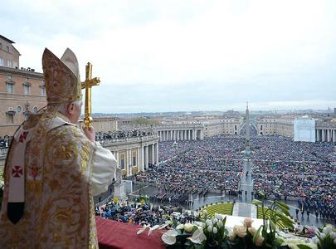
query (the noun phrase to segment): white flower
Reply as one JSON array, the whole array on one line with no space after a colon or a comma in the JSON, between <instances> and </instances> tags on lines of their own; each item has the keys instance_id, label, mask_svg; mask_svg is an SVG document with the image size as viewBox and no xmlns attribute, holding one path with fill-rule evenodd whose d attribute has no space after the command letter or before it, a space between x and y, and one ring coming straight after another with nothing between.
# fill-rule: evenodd
<instances>
[{"instance_id":1,"label":"white flower","mask_svg":"<svg viewBox=\"0 0 336 249\"><path fill-rule=\"evenodd\" d=\"M219 228L223 227L223 223L220 219L217 223L218 228Z\"/></svg>"},{"instance_id":2,"label":"white flower","mask_svg":"<svg viewBox=\"0 0 336 249\"><path fill-rule=\"evenodd\" d=\"M206 225L202 222L196 221L193 223L200 228L204 228L205 226Z\"/></svg>"},{"instance_id":3,"label":"white flower","mask_svg":"<svg viewBox=\"0 0 336 249\"><path fill-rule=\"evenodd\" d=\"M336 245L336 239L334 239L333 243Z\"/></svg>"},{"instance_id":4,"label":"white flower","mask_svg":"<svg viewBox=\"0 0 336 249\"><path fill-rule=\"evenodd\" d=\"M316 236L312 238L312 240L316 245L319 241L319 240L317 236Z\"/></svg>"},{"instance_id":5,"label":"white flower","mask_svg":"<svg viewBox=\"0 0 336 249\"><path fill-rule=\"evenodd\" d=\"M207 229L210 234L212 231L213 226L211 224L210 227L209 225Z\"/></svg>"},{"instance_id":6,"label":"white flower","mask_svg":"<svg viewBox=\"0 0 336 249\"><path fill-rule=\"evenodd\" d=\"M320 233L320 238L323 239L327 236L326 235L325 233Z\"/></svg>"},{"instance_id":7,"label":"white flower","mask_svg":"<svg viewBox=\"0 0 336 249\"><path fill-rule=\"evenodd\" d=\"M192 232L194 226L192 226L194 225L190 223L186 223L184 226L184 230L189 233Z\"/></svg>"},{"instance_id":8,"label":"white flower","mask_svg":"<svg viewBox=\"0 0 336 249\"><path fill-rule=\"evenodd\" d=\"M152 227L151 226L148 232L148 237L152 232L153 231L159 228L160 226L161 225L156 225Z\"/></svg>"},{"instance_id":9,"label":"white flower","mask_svg":"<svg viewBox=\"0 0 336 249\"><path fill-rule=\"evenodd\" d=\"M158 229L160 230L165 228L166 227L171 224L171 221L166 221L165 223L161 225Z\"/></svg>"},{"instance_id":10,"label":"white flower","mask_svg":"<svg viewBox=\"0 0 336 249\"><path fill-rule=\"evenodd\" d=\"M230 231L228 236L229 236L230 241L231 240L234 240L236 237L236 233L235 235L234 231Z\"/></svg>"},{"instance_id":11,"label":"white flower","mask_svg":"<svg viewBox=\"0 0 336 249\"><path fill-rule=\"evenodd\" d=\"M163 234L161 238L165 244L172 245L176 243L176 236L178 235L177 231L173 230L168 230L167 232Z\"/></svg>"},{"instance_id":12,"label":"white flower","mask_svg":"<svg viewBox=\"0 0 336 249\"><path fill-rule=\"evenodd\" d=\"M187 238L192 241L191 242L198 244L202 244L203 241L206 240L206 237L204 233L203 234L203 230L202 228L198 228L193 234L192 237Z\"/></svg>"},{"instance_id":13,"label":"white flower","mask_svg":"<svg viewBox=\"0 0 336 249\"><path fill-rule=\"evenodd\" d=\"M212 224L212 220L208 219L206 221L206 225L209 226L213 225Z\"/></svg>"},{"instance_id":14,"label":"white flower","mask_svg":"<svg viewBox=\"0 0 336 249\"><path fill-rule=\"evenodd\" d=\"M215 218L212 220L213 224L215 224L219 221L217 220L219 219Z\"/></svg>"},{"instance_id":15,"label":"white flower","mask_svg":"<svg viewBox=\"0 0 336 249\"><path fill-rule=\"evenodd\" d=\"M323 233L327 234L332 232L333 228L333 226L329 224L327 224L323 229Z\"/></svg>"},{"instance_id":16,"label":"white flower","mask_svg":"<svg viewBox=\"0 0 336 249\"><path fill-rule=\"evenodd\" d=\"M144 232L144 231L151 226L148 225L144 225L143 227L138 229L137 235L138 235Z\"/></svg>"},{"instance_id":17,"label":"white flower","mask_svg":"<svg viewBox=\"0 0 336 249\"><path fill-rule=\"evenodd\" d=\"M216 234L217 234L218 231L216 227L213 227L213 233Z\"/></svg>"},{"instance_id":18,"label":"white flower","mask_svg":"<svg viewBox=\"0 0 336 249\"><path fill-rule=\"evenodd\" d=\"M336 232L333 232L333 230L330 234L330 236L332 239L336 239Z\"/></svg>"},{"instance_id":19,"label":"white flower","mask_svg":"<svg viewBox=\"0 0 336 249\"><path fill-rule=\"evenodd\" d=\"M184 224L179 224L176 228L176 229L183 230L184 228Z\"/></svg>"},{"instance_id":20,"label":"white flower","mask_svg":"<svg viewBox=\"0 0 336 249\"><path fill-rule=\"evenodd\" d=\"M216 213L215 215L215 219L216 218L219 220L223 220L225 216L221 214Z\"/></svg>"}]
</instances>

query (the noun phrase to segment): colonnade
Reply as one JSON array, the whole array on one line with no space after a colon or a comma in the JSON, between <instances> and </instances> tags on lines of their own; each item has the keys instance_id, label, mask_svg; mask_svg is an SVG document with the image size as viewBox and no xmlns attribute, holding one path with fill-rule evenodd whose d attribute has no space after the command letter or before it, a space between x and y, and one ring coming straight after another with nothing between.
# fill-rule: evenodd
<instances>
[{"instance_id":1,"label":"colonnade","mask_svg":"<svg viewBox=\"0 0 336 249\"><path fill-rule=\"evenodd\" d=\"M111 151L115 157L117 161L118 165L122 170L122 174L125 176L131 176L141 171L146 171L150 165L156 165L159 161L159 148L158 144L159 140L157 136L147 136L143 137L138 137L122 139L112 140L106 140L101 142L103 146Z\"/></svg>"},{"instance_id":2,"label":"colonnade","mask_svg":"<svg viewBox=\"0 0 336 249\"><path fill-rule=\"evenodd\" d=\"M316 128L315 132L316 136L316 142L336 142L336 128Z\"/></svg>"},{"instance_id":3,"label":"colonnade","mask_svg":"<svg viewBox=\"0 0 336 249\"><path fill-rule=\"evenodd\" d=\"M201 129L181 129L183 130L177 129L169 129L165 130L158 130L159 141L167 141L192 140L203 140L204 138L203 130Z\"/></svg>"}]
</instances>

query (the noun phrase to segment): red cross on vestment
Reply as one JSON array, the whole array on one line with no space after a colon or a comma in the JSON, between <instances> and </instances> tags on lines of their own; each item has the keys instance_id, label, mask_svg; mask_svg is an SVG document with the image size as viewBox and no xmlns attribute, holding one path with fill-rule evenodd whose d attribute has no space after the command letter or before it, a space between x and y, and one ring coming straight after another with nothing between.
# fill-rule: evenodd
<instances>
[{"instance_id":1,"label":"red cross on vestment","mask_svg":"<svg viewBox=\"0 0 336 249\"><path fill-rule=\"evenodd\" d=\"M26 131L22 133L19 138L19 142L22 143L23 143L26 138L28 134L28 132Z\"/></svg>"},{"instance_id":2,"label":"red cross on vestment","mask_svg":"<svg viewBox=\"0 0 336 249\"><path fill-rule=\"evenodd\" d=\"M15 177L21 177L22 173L23 175L23 170L21 166L14 166L14 168L12 170L12 176Z\"/></svg>"}]
</instances>

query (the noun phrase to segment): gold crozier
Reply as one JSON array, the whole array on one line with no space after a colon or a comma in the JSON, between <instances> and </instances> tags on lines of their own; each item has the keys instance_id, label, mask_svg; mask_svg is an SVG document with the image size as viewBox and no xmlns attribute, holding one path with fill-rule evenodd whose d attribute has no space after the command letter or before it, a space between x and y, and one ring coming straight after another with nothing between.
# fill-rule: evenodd
<instances>
[{"instance_id":1,"label":"gold crozier","mask_svg":"<svg viewBox=\"0 0 336 249\"><path fill-rule=\"evenodd\" d=\"M100 80L98 77L92 78L92 65L89 61L86 66L86 76L85 81L81 83L81 88L84 89L85 89L85 112L84 123L87 128L91 126L92 120L91 113L92 115L91 103L92 105L91 98L91 88L94 86L99 85L100 81Z\"/></svg>"}]
</instances>

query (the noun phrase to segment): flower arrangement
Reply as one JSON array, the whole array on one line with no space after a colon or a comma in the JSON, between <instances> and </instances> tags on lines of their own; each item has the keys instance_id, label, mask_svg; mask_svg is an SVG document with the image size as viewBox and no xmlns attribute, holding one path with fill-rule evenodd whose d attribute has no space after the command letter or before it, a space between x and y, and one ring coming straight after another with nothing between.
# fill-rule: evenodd
<instances>
[{"instance_id":1,"label":"flower arrangement","mask_svg":"<svg viewBox=\"0 0 336 249\"><path fill-rule=\"evenodd\" d=\"M336 248L336 229L333 225L329 224L327 224L317 232L316 237L313 238L313 241L317 244L317 248L320 249L331 249Z\"/></svg>"},{"instance_id":2,"label":"flower arrangement","mask_svg":"<svg viewBox=\"0 0 336 249\"><path fill-rule=\"evenodd\" d=\"M169 248L202 248L206 249L211 248L236 249L252 248L250 249L269 248L281 248L283 241L277 234L277 229L285 227L293 228L293 220L289 216L288 207L286 204L278 202L274 202L266 209L264 205L264 200L253 202L261 207L263 216L263 224L258 229L252 226L253 220L250 218L246 218L242 224L234 226L232 230L226 227L226 215L219 214L209 215L206 210L202 210L199 215L201 221L197 222L177 225L174 230L170 230L164 234L163 233L162 239Z\"/></svg>"},{"instance_id":3,"label":"flower arrangement","mask_svg":"<svg viewBox=\"0 0 336 249\"><path fill-rule=\"evenodd\" d=\"M250 218L245 218L241 224L237 224L232 227L226 225L229 216L221 214L208 214L207 210L203 209L198 215L199 221L195 221L191 223L180 224L173 219L162 226L146 227L140 228L141 232L148 230L149 235L153 230L165 228L169 225L170 229L164 233L161 237L167 248L172 248L177 249L181 248L192 249L329 249L336 248L336 231L335 227L331 225L327 225L319 230L313 227L305 227L304 231L304 237L300 234L288 233L288 231L294 231L293 221L289 215L289 207L284 203L277 201L271 202L266 208L264 198L260 201L254 200L253 203L261 208L262 220L262 224L253 224L254 220Z\"/></svg>"}]
</instances>

